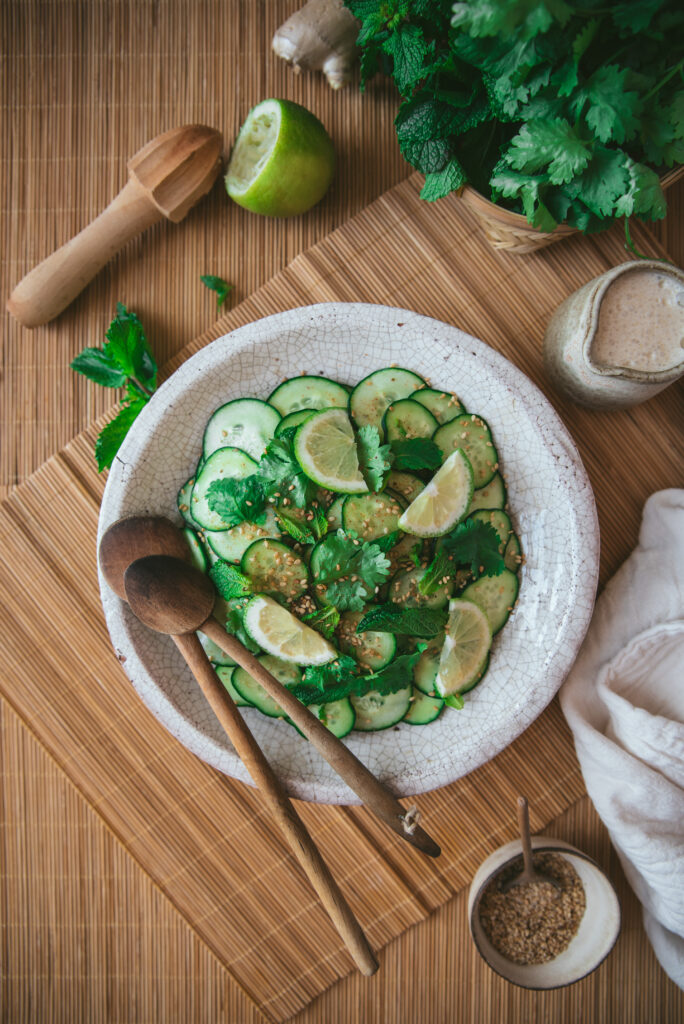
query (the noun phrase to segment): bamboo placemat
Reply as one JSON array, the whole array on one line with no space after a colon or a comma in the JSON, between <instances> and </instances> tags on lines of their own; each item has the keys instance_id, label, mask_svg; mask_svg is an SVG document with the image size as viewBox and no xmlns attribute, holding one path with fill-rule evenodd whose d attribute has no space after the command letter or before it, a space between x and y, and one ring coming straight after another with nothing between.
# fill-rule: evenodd
<instances>
[{"instance_id":1,"label":"bamboo placemat","mask_svg":"<svg viewBox=\"0 0 684 1024\"><path fill-rule=\"evenodd\" d=\"M257 1005L270 1019L281 1020L297 1011L349 969L346 955L263 814L254 792L220 776L187 753L145 712L113 659L100 612L94 572L94 535L101 485L91 464L94 428L51 459L4 503L0 517L0 599L8 612L3 647L6 697L110 828ZM573 241L523 261L489 250L471 218L456 199L445 202L439 219L417 197L417 177L391 191L289 267L175 358L174 365L226 330L270 312L308 302L335 299L375 301L407 306L453 322L497 347L540 383L539 340L550 310L574 287L622 258L621 241L613 236ZM365 811L302 805L302 812L375 944L382 946L460 890L485 852L512 835L511 806L519 787L528 793L535 811L533 827L539 828L581 797L583 788L566 728L555 703L516 743L475 773L418 801L446 852L438 863L428 863L378 830ZM676 438L649 452L647 435L675 422L672 391L631 412L609 416L584 412L555 401L570 423L595 485L604 540L602 574L611 573L635 541L641 503L650 491L672 483ZM647 233L639 230L637 245L655 251Z\"/></svg>"}]
</instances>

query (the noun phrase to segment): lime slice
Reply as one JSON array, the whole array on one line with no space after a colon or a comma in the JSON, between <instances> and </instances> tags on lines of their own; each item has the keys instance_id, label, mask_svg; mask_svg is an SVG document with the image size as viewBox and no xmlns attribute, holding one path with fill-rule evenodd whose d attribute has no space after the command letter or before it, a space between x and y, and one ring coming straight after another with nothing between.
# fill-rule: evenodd
<instances>
[{"instance_id":1,"label":"lime slice","mask_svg":"<svg viewBox=\"0 0 684 1024\"><path fill-rule=\"evenodd\" d=\"M434 685L438 694L445 698L470 688L479 679L487 665L488 656L492 640L491 630L487 618L482 610L474 603L461 599L453 599L450 603L450 616L447 624L444 644Z\"/></svg>"},{"instance_id":2,"label":"lime slice","mask_svg":"<svg viewBox=\"0 0 684 1024\"><path fill-rule=\"evenodd\" d=\"M399 527L406 532L423 537L440 536L447 533L467 514L473 493L473 472L470 462L462 449L457 449L446 460L432 479L408 507L398 521Z\"/></svg>"},{"instance_id":3,"label":"lime slice","mask_svg":"<svg viewBox=\"0 0 684 1024\"><path fill-rule=\"evenodd\" d=\"M322 665L338 657L338 652L321 634L304 624L289 611L270 598L262 595L255 595L248 603L243 614L243 622L246 632L263 650L285 661L301 665Z\"/></svg>"},{"instance_id":4,"label":"lime slice","mask_svg":"<svg viewBox=\"0 0 684 1024\"><path fill-rule=\"evenodd\" d=\"M252 212L274 217L287 217L303 213L320 201L329 187L334 170L335 158L333 144L322 123L303 106L287 100L267 99L252 109L240 131L231 155L225 179L228 195L237 203Z\"/></svg>"},{"instance_id":5,"label":"lime slice","mask_svg":"<svg viewBox=\"0 0 684 1024\"><path fill-rule=\"evenodd\" d=\"M354 493L367 492L368 488L360 471L354 433L350 420L345 410L337 408L316 412L299 427L294 439L295 455L304 473L320 486L339 493Z\"/></svg>"}]
</instances>

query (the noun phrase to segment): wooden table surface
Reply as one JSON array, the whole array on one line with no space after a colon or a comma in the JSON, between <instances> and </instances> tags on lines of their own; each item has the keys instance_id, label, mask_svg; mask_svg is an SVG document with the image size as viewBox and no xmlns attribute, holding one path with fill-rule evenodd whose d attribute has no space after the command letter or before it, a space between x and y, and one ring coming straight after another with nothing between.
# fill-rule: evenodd
<instances>
[{"instance_id":1,"label":"wooden table surface","mask_svg":"<svg viewBox=\"0 0 684 1024\"><path fill-rule=\"evenodd\" d=\"M389 83L377 82L362 96L353 88L334 96L318 75L296 77L268 52L273 29L298 5L298 0L159 0L152 2L5 0L0 11L2 34L3 230L2 281L5 296L24 272L93 216L125 182L125 158L155 133L183 122L203 121L223 129L228 147L249 106L270 95L289 96L318 113L334 135L340 167L332 193L309 216L283 223L255 219L228 205L218 188L190 218L191 247L182 229L160 224L144 242L131 244L55 324L28 334L5 315L2 352L0 494L4 496L112 402L114 396L73 377L67 362L86 344L99 344L116 299L124 298L149 324L162 363L212 322L214 298L196 285L200 273L219 273L235 283L233 302L245 297L298 254L411 172L398 153L391 126L397 100ZM3 828L0 856L24 867L11 877L3 868L4 905L23 906L24 942L20 957L8 963L3 947L2 1019L8 1021L224 1021L239 1024L266 1019L234 984L215 957L113 835L7 702L0 702ZM586 1021L674 1021L682 1018L681 996L656 963L641 924L639 905L626 884L603 827L585 796L548 829L594 854L617 881L623 905L623 932L612 958L589 979L558 994L527 993L501 982L479 961L467 937L464 893L393 942L381 953L381 973L371 981L352 974L321 995L295 1018L298 1022L347 1022ZM684 263L684 181L670 191L668 220L653 229L678 264ZM54 918L54 893L58 886L76 910L65 923ZM112 921L103 941L102 918Z\"/></svg>"}]
</instances>

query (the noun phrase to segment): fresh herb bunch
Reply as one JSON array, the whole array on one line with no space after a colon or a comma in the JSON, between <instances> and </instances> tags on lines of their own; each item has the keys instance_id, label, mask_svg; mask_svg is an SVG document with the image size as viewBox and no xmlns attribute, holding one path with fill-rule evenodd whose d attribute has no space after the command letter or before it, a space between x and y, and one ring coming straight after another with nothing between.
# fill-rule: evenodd
<instances>
[{"instance_id":1,"label":"fresh herb bunch","mask_svg":"<svg viewBox=\"0 0 684 1024\"><path fill-rule=\"evenodd\" d=\"M344 0L361 23L359 38L363 84L380 70L392 76L403 98L395 123L400 148L407 161L427 176L420 196L432 202L469 183L494 201L523 214L534 227L550 232L562 221L587 233L602 230L618 218L662 219L667 209L656 170L684 162L684 7L675 0L633 0L609 5L602 0L476 0L454 4L449 0Z\"/></svg>"},{"instance_id":2,"label":"fresh herb bunch","mask_svg":"<svg viewBox=\"0 0 684 1024\"><path fill-rule=\"evenodd\" d=\"M117 303L117 312L106 333L106 342L101 348L87 347L72 361L71 368L101 386L112 388L125 388L125 395L118 413L100 432L95 445L95 454L99 473L110 467L129 429L156 389L158 368L148 345L142 325L136 314L128 311L122 303Z\"/></svg>"}]
</instances>

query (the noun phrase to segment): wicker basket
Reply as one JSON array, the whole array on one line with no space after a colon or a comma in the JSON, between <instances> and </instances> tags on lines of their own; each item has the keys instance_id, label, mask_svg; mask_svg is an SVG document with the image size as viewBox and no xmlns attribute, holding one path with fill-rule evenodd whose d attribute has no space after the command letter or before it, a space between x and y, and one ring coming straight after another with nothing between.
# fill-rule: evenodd
<instances>
[{"instance_id":1,"label":"wicker basket","mask_svg":"<svg viewBox=\"0 0 684 1024\"><path fill-rule=\"evenodd\" d=\"M465 186L459 196L473 211L481 222L487 239L494 248L503 249L511 253L521 254L538 250L576 233L577 229L561 223L553 232L544 232L534 228L528 223L524 215L515 213L491 202L470 186ZM684 175L684 165L680 165L661 177L661 185L664 190Z\"/></svg>"}]
</instances>

